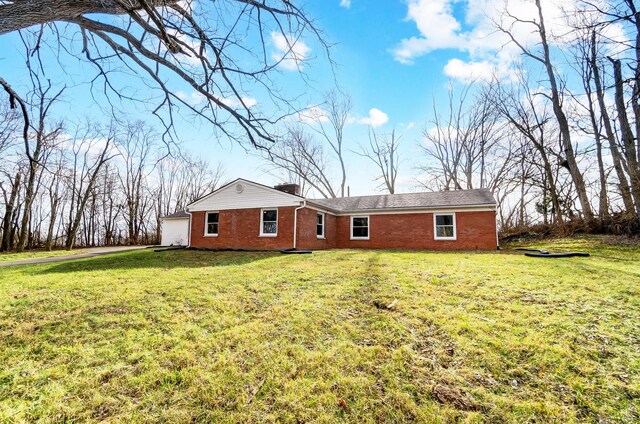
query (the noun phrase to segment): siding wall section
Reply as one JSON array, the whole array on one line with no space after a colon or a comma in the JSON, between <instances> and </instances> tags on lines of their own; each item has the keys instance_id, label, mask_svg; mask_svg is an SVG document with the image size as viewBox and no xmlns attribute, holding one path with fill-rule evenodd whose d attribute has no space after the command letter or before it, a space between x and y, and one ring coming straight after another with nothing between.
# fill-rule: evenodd
<instances>
[{"instance_id":1,"label":"siding wall section","mask_svg":"<svg viewBox=\"0 0 640 424\"><path fill-rule=\"evenodd\" d=\"M165 246L172 245L177 245L186 246L188 242L189 230L189 218L174 218L170 219L161 219L161 245Z\"/></svg>"},{"instance_id":2,"label":"siding wall section","mask_svg":"<svg viewBox=\"0 0 640 424\"><path fill-rule=\"evenodd\" d=\"M264 208L287 206L299 206L304 199L282 192L245 181L238 181L227 186L210 195L203 198L190 205L188 209L191 212L221 210L232 210ZM243 188L242 192L238 192L236 188L240 183Z\"/></svg>"}]
</instances>

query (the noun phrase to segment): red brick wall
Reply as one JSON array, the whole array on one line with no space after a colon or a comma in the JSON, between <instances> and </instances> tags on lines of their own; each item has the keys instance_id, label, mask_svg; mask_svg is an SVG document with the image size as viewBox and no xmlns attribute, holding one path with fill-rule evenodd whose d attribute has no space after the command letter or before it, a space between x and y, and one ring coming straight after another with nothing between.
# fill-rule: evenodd
<instances>
[{"instance_id":1,"label":"red brick wall","mask_svg":"<svg viewBox=\"0 0 640 424\"><path fill-rule=\"evenodd\" d=\"M298 210L297 247L301 249L360 248L430 249L439 250L493 250L497 248L496 234L495 211L477 212L456 212L457 240L453 241L433 240L433 215L429 213L370 215L370 240L350 240L350 217L325 214L325 239L318 239L316 235L316 210L308 208ZM220 210L218 237L204 237L205 212L192 212L192 224L191 245L195 247L214 248L273 249L291 248L293 244L293 219L295 207L279 207L278 212L278 237L260 237L260 217L261 209Z\"/></svg>"},{"instance_id":2,"label":"red brick wall","mask_svg":"<svg viewBox=\"0 0 640 424\"><path fill-rule=\"evenodd\" d=\"M350 216L340 216L337 220L337 248L387 248L410 249L459 250L493 250L497 249L495 212L491 211L484 212L456 212L457 240L434 240L433 214L428 213L414 214L398 214L370 215L370 240L350 240Z\"/></svg>"},{"instance_id":3,"label":"red brick wall","mask_svg":"<svg viewBox=\"0 0 640 424\"><path fill-rule=\"evenodd\" d=\"M318 211L309 208L305 208L298 211L297 247L303 249L327 249L336 247L336 216L325 213L325 239L317 239L316 226Z\"/></svg>"},{"instance_id":4,"label":"red brick wall","mask_svg":"<svg viewBox=\"0 0 640 424\"><path fill-rule=\"evenodd\" d=\"M219 212L219 228L217 237L204 236L205 220L205 212L192 212L191 246L195 247L212 248L264 249L284 249L293 247L293 216L295 207L278 207L278 224L277 237L260 237L260 219L261 209L247 209L223 210Z\"/></svg>"}]
</instances>

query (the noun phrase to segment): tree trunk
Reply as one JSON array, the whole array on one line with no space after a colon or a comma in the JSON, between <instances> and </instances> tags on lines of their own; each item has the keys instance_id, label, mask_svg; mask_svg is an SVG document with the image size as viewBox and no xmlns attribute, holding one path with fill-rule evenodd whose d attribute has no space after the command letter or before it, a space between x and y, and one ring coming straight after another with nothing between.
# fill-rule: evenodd
<instances>
[{"instance_id":1,"label":"tree trunk","mask_svg":"<svg viewBox=\"0 0 640 424\"><path fill-rule=\"evenodd\" d=\"M0 247L0 251L7 251L11 249L12 245L12 234L13 232L12 223L14 212L16 198L19 190L21 176L20 173L17 173L12 186L10 197L5 209L5 213L3 222L3 226L2 241Z\"/></svg>"},{"instance_id":2,"label":"tree trunk","mask_svg":"<svg viewBox=\"0 0 640 424\"><path fill-rule=\"evenodd\" d=\"M535 0L539 15L540 22L539 27L541 43L543 48L544 54L543 60L549 80L551 91L551 97L553 108L560 130L562 143L565 156L569 169L585 219L591 220L593 215L582 174L578 167L571 139L571 132L568 120L562 108L561 100L555 73L551 60L549 47L541 4L541 0Z\"/></svg>"},{"instance_id":3,"label":"tree trunk","mask_svg":"<svg viewBox=\"0 0 640 424\"><path fill-rule=\"evenodd\" d=\"M53 246L52 244L55 225L56 220L57 216L57 210L59 201L60 200L56 198L52 203L52 207L49 225L48 226L47 236L45 244L45 248L47 251L51 251Z\"/></svg>"},{"instance_id":4,"label":"tree trunk","mask_svg":"<svg viewBox=\"0 0 640 424\"><path fill-rule=\"evenodd\" d=\"M30 157L29 164L29 171L28 180L25 192L24 211L22 218L17 248L17 252L22 252L26 246L29 228L29 223L31 215L31 209L34 197L34 188L38 165L39 156L41 148L41 141L38 140L36 149L34 151L32 160Z\"/></svg>"},{"instance_id":5,"label":"tree trunk","mask_svg":"<svg viewBox=\"0 0 640 424\"><path fill-rule=\"evenodd\" d=\"M591 64L596 91L596 96L602 119L605 132L612 158L614 169L618 178L621 195L625 209L629 213L634 213L634 205L630 188L626 176L622 162L622 156L618 148L610 117L605 102L603 84L601 79L600 72L596 59L596 34L594 30L592 34L591 55Z\"/></svg>"},{"instance_id":6,"label":"tree trunk","mask_svg":"<svg viewBox=\"0 0 640 424\"><path fill-rule=\"evenodd\" d=\"M609 216L609 206L607 188L607 180L604 165L602 151L602 140L594 107L591 88L591 76L585 78L584 84L587 98L589 115L593 131L597 157L600 190L599 191L599 203L598 214L601 222L607 217Z\"/></svg>"},{"instance_id":7,"label":"tree trunk","mask_svg":"<svg viewBox=\"0 0 640 424\"><path fill-rule=\"evenodd\" d=\"M630 176L631 192L635 202L635 210L637 215L640 215L640 170L638 166L638 160L636 153L635 138L628 119L624 97L624 89L621 68L621 60L611 59L614 67L615 97L616 108L618 113L618 118L629 176Z\"/></svg>"}]
</instances>

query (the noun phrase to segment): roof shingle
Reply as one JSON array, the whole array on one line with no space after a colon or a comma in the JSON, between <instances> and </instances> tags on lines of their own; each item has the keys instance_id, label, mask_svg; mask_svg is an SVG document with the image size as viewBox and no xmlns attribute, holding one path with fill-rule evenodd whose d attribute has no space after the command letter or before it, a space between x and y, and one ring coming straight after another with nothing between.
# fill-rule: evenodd
<instances>
[{"instance_id":1,"label":"roof shingle","mask_svg":"<svg viewBox=\"0 0 640 424\"><path fill-rule=\"evenodd\" d=\"M160 218L165 219L184 218L189 218L190 216L185 210L181 210L162 217Z\"/></svg>"},{"instance_id":2,"label":"roof shingle","mask_svg":"<svg viewBox=\"0 0 640 424\"><path fill-rule=\"evenodd\" d=\"M487 189L476 189L472 190L462 190L435 192L429 192L360 196L325 199L309 199L308 203L337 212L354 212L372 210L407 209L428 209L473 206L495 206L496 202L491 192Z\"/></svg>"}]
</instances>

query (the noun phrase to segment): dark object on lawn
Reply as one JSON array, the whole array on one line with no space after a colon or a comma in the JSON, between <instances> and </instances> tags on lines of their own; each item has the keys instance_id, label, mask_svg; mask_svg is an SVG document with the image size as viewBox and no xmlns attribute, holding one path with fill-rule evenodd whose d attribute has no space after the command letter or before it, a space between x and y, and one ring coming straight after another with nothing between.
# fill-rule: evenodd
<instances>
[{"instance_id":1,"label":"dark object on lawn","mask_svg":"<svg viewBox=\"0 0 640 424\"><path fill-rule=\"evenodd\" d=\"M312 252L311 250L307 250L291 249L284 249L279 251L284 254L311 254Z\"/></svg>"},{"instance_id":2,"label":"dark object on lawn","mask_svg":"<svg viewBox=\"0 0 640 424\"><path fill-rule=\"evenodd\" d=\"M589 257L591 254L584 252L563 252L551 253L549 252L543 253L525 252L525 256L532 257L556 258L565 257Z\"/></svg>"},{"instance_id":3,"label":"dark object on lawn","mask_svg":"<svg viewBox=\"0 0 640 424\"><path fill-rule=\"evenodd\" d=\"M373 302L374 306L378 309L391 310L393 310L396 306L399 300L395 299L389 304L378 300L374 300Z\"/></svg>"},{"instance_id":4,"label":"dark object on lawn","mask_svg":"<svg viewBox=\"0 0 640 424\"><path fill-rule=\"evenodd\" d=\"M559 252L553 253L546 250L533 249L529 248L517 248L514 250L525 251L525 256L534 257L558 258L561 257L589 257L591 254L584 252Z\"/></svg>"},{"instance_id":5,"label":"dark object on lawn","mask_svg":"<svg viewBox=\"0 0 640 424\"><path fill-rule=\"evenodd\" d=\"M155 249L154 252L161 252L175 250L179 250L186 249L186 246L170 246L168 247L159 249Z\"/></svg>"}]
</instances>

